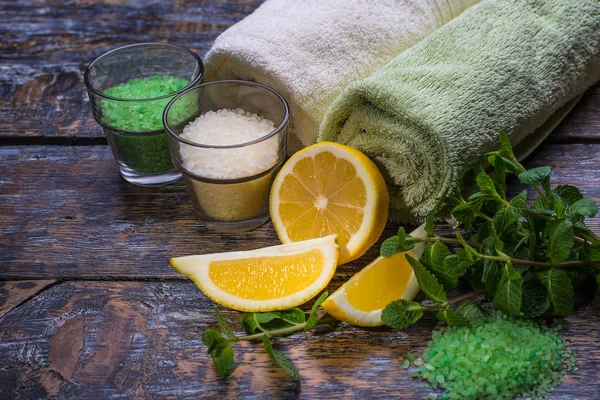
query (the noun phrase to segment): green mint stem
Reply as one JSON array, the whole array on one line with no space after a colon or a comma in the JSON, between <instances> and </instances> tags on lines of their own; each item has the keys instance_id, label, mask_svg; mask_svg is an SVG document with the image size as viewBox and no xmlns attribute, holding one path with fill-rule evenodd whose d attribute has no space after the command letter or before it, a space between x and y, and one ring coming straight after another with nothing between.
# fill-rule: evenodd
<instances>
[{"instance_id":1,"label":"green mint stem","mask_svg":"<svg viewBox=\"0 0 600 400\"><path fill-rule=\"evenodd\" d=\"M483 296L489 293L485 290L479 290L481 291L470 292L443 303L438 303L433 305L427 306L421 306L423 311L438 311L446 309L448 306L473 297Z\"/></svg>"},{"instance_id":2,"label":"green mint stem","mask_svg":"<svg viewBox=\"0 0 600 400\"><path fill-rule=\"evenodd\" d=\"M600 237L596 235L590 231L585 231L579 228L575 227L576 233L575 239L579 242L585 241L594 242L600 243ZM540 214L530 210L526 210L526 212L533 216L550 221L556 219L548 215Z\"/></svg>"},{"instance_id":3,"label":"green mint stem","mask_svg":"<svg viewBox=\"0 0 600 400\"><path fill-rule=\"evenodd\" d=\"M506 262L510 261L514 264L528 265L530 266L548 268L574 268L588 266L592 266L598 268L600 264L596 263L579 261L573 261L565 262L558 264L553 264L544 262L540 262L528 260L519 259L508 257L496 256L478 255L483 259L494 261Z\"/></svg>"},{"instance_id":4,"label":"green mint stem","mask_svg":"<svg viewBox=\"0 0 600 400\"><path fill-rule=\"evenodd\" d=\"M542 198L545 202L549 202L549 200L545 193L537 186L539 185L532 185L534 188L538 193L541 199Z\"/></svg>"},{"instance_id":5,"label":"green mint stem","mask_svg":"<svg viewBox=\"0 0 600 400\"><path fill-rule=\"evenodd\" d=\"M429 306L421 306L423 311L439 311L444 309L447 307L448 303L439 303Z\"/></svg>"},{"instance_id":6,"label":"green mint stem","mask_svg":"<svg viewBox=\"0 0 600 400\"><path fill-rule=\"evenodd\" d=\"M302 323L293 326L274 330L268 331L263 332L251 335L236 337L235 341L243 341L262 340L263 336L267 334L270 336L280 336L304 330L306 323ZM321 318L317 323L317 325L322 325L338 321L333 318Z\"/></svg>"},{"instance_id":7,"label":"green mint stem","mask_svg":"<svg viewBox=\"0 0 600 400\"><path fill-rule=\"evenodd\" d=\"M439 241L443 243L454 244L460 244L460 243L457 239L438 236L430 236L432 237L422 238L415 238L417 242L434 242ZM481 245L478 243L470 241L466 241L468 242L466 243L475 248L481 248Z\"/></svg>"},{"instance_id":8,"label":"green mint stem","mask_svg":"<svg viewBox=\"0 0 600 400\"><path fill-rule=\"evenodd\" d=\"M575 228L577 234L585 240L586 240L592 243L596 242L600 243L600 237L594 234L592 231L588 230L586 231L580 228L576 227Z\"/></svg>"},{"instance_id":9,"label":"green mint stem","mask_svg":"<svg viewBox=\"0 0 600 400\"><path fill-rule=\"evenodd\" d=\"M493 219L487 215L479 211L475 214L478 216L486 220L491 222L492 220L493 222Z\"/></svg>"},{"instance_id":10,"label":"green mint stem","mask_svg":"<svg viewBox=\"0 0 600 400\"><path fill-rule=\"evenodd\" d=\"M451 305L459 302L473 297L484 296L488 294L489 293L485 290L481 290L479 291L471 292L457 297L449 301L448 300L448 305Z\"/></svg>"},{"instance_id":11,"label":"green mint stem","mask_svg":"<svg viewBox=\"0 0 600 400\"><path fill-rule=\"evenodd\" d=\"M549 201L548 197L546 195L542 189L537 185L532 185L539 195L544 201ZM513 155L512 160L520 170L516 174L522 173L527 171L517 160Z\"/></svg>"},{"instance_id":12,"label":"green mint stem","mask_svg":"<svg viewBox=\"0 0 600 400\"><path fill-rule=\"evenodd\" d=\"M527 209L524 211L531 215L541 219L544 219L550 221L556 219L552 217L547 215L541 214L531 210Z\"/></svg>"},{"instance_id":13,"label":"green mint stem","mask_svg":"<svg viewBox=\"0 0 600 400\"><path fill-rule=\"evenodd\" d=\"M591 266L596 268L600 267L598 263L594 263L579 261L571 261L558 264L554 264L514 258L497 256L489 256L476 253L479 258L494 261L506 262L510 261L514 264L528 265L530 266L546 268L573 268ZM437 236L426 238L417 238L417 241L422 242L432 242L439 241L443 243L454 244L459 244L459 240ZM473 242L466 242L471 246L478 249L482 247L480 244ZM588 238L589 241L595 241L591 238Z\"/></svg>"}]
</instances>

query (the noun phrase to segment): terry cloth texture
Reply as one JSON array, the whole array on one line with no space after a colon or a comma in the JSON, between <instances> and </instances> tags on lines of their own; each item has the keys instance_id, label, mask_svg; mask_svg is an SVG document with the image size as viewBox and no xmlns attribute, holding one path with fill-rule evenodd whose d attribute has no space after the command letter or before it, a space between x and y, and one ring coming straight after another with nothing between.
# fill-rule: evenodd
<instances>
[{"instance_id":1,"label":"terry cloth texture","mask_svg":"<svg viewBox=\"0 0 600 400\"><path fill-rule=\"evenodd\" d=\"M320 130L320 141L335 141L349 145L369 155L380 167L389 185L391 201L390 218L395 221L410 222L422 221L440 199L457 185L465 172L480 156L498 147L500 130L507 131L514 146L544 124L553 114L600 78L600 0L484 0L445 25L368 77L349 86L328 110Z\"/></svg>"},{"instance_id":2,"label":"terry cloth texture","mask_svg":"<svg viewBox=\"0 0 600 400\"><path fill-rule=\"evenodd\" d=\"M254 81L273 87L287 99L291 109L289 150L294 151L316 141L319 125L327 108L349 83L366 77L405 50L458 15L479 0L268 0L243 20L230 28L218 37L205 59L207 80L228 79L240 79Z\"/></svg>"}]
</instances>

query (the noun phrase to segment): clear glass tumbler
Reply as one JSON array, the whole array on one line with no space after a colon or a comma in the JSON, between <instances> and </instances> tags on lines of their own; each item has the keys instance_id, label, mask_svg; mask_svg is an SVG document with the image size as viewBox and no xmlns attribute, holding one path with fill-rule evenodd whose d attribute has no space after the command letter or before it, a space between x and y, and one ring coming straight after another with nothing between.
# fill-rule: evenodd
<instances>
[{"instance_id":1,"label":"clear glass tumbler","mask_svg":"<svg viewBox=\"0 0 600 400\"><path fill-rule=\"evenodd\" d=\"M173 165L169 151L167 139L162 122L162 114L169 101L176 95L193 86L202 83L204 74L203 64L199 56L189 49L178 45L159 43L140 43L117 48L102 55L92 62L85 71L84 77L95 120L103 129L122 177L129 182L141 186L157 186L169 184L181 178L181 174Z\"/></svg>"},{"instance_id":2,"label":"clear glass tumbler","mask_svg":"<svg viewBox=\"0 0 600 400\"><path fill-rule=\"evenodd\" d=\"M271 185L276 174L285 160L287 148L287 126L289 118L289 108L285 99L273 89L258 83L243 81L228 80L210 82L188 89L174 98L166 108L163 117L174 165L182 172L187 191L195 209L204 225L214 230L225 232L239 232L254 229L269 220L268 202ZM188 124L207 112L239 109L272 121L275 128L261 137L225 145L216 145L191 141L181 136ZM186 119L180 108L188 110L191 102L197 102L196 114ZM215 135L226 135L227 124L221 131L215 131Z\"/></svg>"}]
</instances>

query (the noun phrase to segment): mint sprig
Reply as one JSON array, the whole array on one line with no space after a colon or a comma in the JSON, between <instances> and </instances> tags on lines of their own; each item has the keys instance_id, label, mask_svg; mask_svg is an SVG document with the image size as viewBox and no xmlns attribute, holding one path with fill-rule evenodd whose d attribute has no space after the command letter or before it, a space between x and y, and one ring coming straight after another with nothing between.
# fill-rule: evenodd
<instances>
[{"instance_id":1,"label":"mint sprig","mask_svg":"<svg viewBox=\"0 0 600 400\"><path fill-rule=\"evenodd\" d=\"M415 302L395 301L383 310L382 318L385 323L396 328L409 326L417 321L425 311L435 312L436 318L450 325L476 324L478 319L474 303L463 301L453 306L458 301L484 294L497 308L507 315L531 318L564 315L573 312L575 286L588 278L600 282L600 238L585 225L585 217L595 217L599 208L593 199L585 198L576 187L569 185L550 187L551 168L546 166L526 170L515 158L507 134L500 133L500 149L485 155L492 169L489 173L481 170L472 175L472 187L477 189L465 198L461 189L445 199L452 215L469 233L468 237L457 231L454 237L436 235L433 224L434 216L427 219L427 237L412 237L401 226L397 235L385 241L380 252L385 258L410 250L418 243L426 243L422 256L417 260L407 255L421 289L434 304L423 306ZM508 199L506 180L512 173L522 185L530 185L539 197L528 206L528 190L523 190L512 198ZM455 288L463 278L473 291L450 301L447 292Z\"/></svg>"},{"instance_id":2,"label":"mint sprig","mask_svg":"<svg viewBox=\"0 0 600 400\"><path fill-rule=\"evenodd\" d=\"M215 314L220 331L208 329L202 333L202 339L212 359L219 376L224 377L229 376L235 369L234 353L232 344L241 341L262 341L265 351L274 364L280 367L296 382L300 379L298 371L291 359L286 355L272 346L271 338L275 336L287 336L300 331L306 331L318 325L333 323L338 321L327 317L319 319L318 314L318 307L327 299L328 293L324 292L315 301L307 319L305 312L298 308L280 311L257 313L246 313L242 314L241 326L247 335L237 336L218 308L215 308Z\"/></svg>"}]
</instances>

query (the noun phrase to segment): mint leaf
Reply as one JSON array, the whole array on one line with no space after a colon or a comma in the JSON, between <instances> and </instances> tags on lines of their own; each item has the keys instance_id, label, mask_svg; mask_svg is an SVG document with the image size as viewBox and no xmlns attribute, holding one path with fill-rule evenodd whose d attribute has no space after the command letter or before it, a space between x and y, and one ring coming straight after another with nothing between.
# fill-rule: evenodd
<instances>
[{"instance_id":1,"label":"mint leaf","mask_svg":"<svg viewBox=\"0 0 600 400\"><path fill-rule=\"evenodd\" d=\"M459 242L464 249L468 251L471 255L475 256L477 253L475 249L469 245L462 235L457 231L456 233L456 237Z\"/></svg>"},{"instance_id":2,"label":"mint leaf","mask_svg":"<svg viewBox=\"0 0 600 400\"><path fill-rule=\"evenodd\" d=\"M564 262L569 256L574 244L574 232L572 223L567 219L556 219L558 220L553 220L548 223L548 247L545 255L550 259L552 264L558 264Z\"/></svg>"},{"instance_id":3,"label":"mint leaf","mask_svg":"<svg viewBox=\"0 0 600 400\"><path fill-rule=\"evenodd\" d=\"M445 244L444 244L439 241L437 241L432 244L429 244L424 247L423 253L419 261L422 263L435 268L437 266L442 266L444 259L452 253Z\"/></svg>"},{"instance_id":4,"label":"mint leaf","mask_svg":"<svg viewBox=\"0 0 600 400\"><path fill-rule=\"evenodd\" d=\"M536 199L535 199L531 206L531 211L537 213L550 216L554 215L554 211L551 209L552 205L542 198L538 198Z\"/></svg>"},{"instance_id":5,"label":"mint leaf","mask_svg":"<svg viewBox=\"0 0 600 400\"><path fill-rule=\"evenodd\" d=\"M222 333L227 339L232 340L236 340L236 338L235 334L232 330L217 306L215 306L214 309L218 324L220 329Z\"/></svg>"},{"instance_id":6,"label":"mint leaf","mask_svg":"<svg viewBox=\"0 0 600 400\"><path fill-rule=\"evenodd\" d=\"M567 269L569 270L565 270L571 281L574 288L578 286L585 280L590 277L589 276L588 271L581 270L575 269Z\"/></svg>"},{"instance_id":7,"label":"mint leaf","mask_svg":"<svg viewBox=\"0 0 600 400\"><path fill-rule=\"evenodd\" d=\"M384 323L392 328L401 329L407 328L417 322L423 315L423 309L419 303L401 299L392 302L385 307L382 312L381 318Z\"/></svg>"},{"instance_id":8,"label":"mint leaf","mask_svg":"<svg viewBox=\"0 0 600 400\"><path fill-rule=\"evenodd\" d=\"M559 196L563 202L566 206L570 206L578 200L583 198L583 196L577 188L573 186L569 185L560 185L553 189L552 192Z\"/></svg>"},{"instance_id":9,"label":"mint leaf","mask_svg":"<svg viewBox=\"0 0 600 400\"><path fill-rule=\"evenodd\" d=\"M591 243L585 242L582 248L582 257L584 261L596 262L600 262L600 244L598 243Z\"/></svg>"},{"instance_id":10,"label":"mint leaf","mask_svg":"<svg viewBox=\"0 0 600 400\"><path fill-rule=\"evenodd\" d=\"M485 260L483 266L483 274L481 278L482 282L485 283L485 287L487 291L493 294L495 293L501 278L502 274L502 265L499 261Z\"/></svg>"},{"instance_id":11,"label":"mint leaf","mask_svg":"<svg viewBox=\"0 0 600 400\"><path fill-rule=\"evenodd\" d=\"M583 230L585 231L589 231L589 229L586 224L582 222L584 221L573 221L573 226Z\"/></svg>"},{"instance_id":12,"label":"mint leaf","mask_svg":"<svg viewBox=\"0 0 600 400\"><path fill-rule=\"evenodd\" d=\"M517 216L521 216L526 208L527 208L527 190L524 190L511 199L509 203L510 207L513 211L511 212L519 214Z\"/></svg>"},{"instance_id":13,"label":"mint leaf","mask_svg":"<svg viewBox=\"0 0 600 400\"><path fill-rule=\"evenodd\" d=\"M270 339L269 335L264 334L263 339L263 343L265 350L272 362L283 369L286 374L290 376L293 380L297 381L301 380L300 379L299 373L292 360L288 356L281 352L273 348Z\"/></svg>"},{"instance_id":14,"label":"mint leaf","mask_svg":"<svg viewBox=\"0 0 600 400\"><path fill-rule=\"evenodd\" d=\"M519 316L522 303L522 275L515 270L510 261L507 261L501 271L501 275L496 292L494 296L494 302L497 308L505 314L509 316Z\"/></svg>"},{"instance_id":15,"label":"mint leaf","mask_svg":"<svg viewBox=\"0 0 600 400\"><path fill-rule=\"evenodd\" d=\"M502 264L497 261L483 259L483 270L482 281L485 283L487 291L493 294L495 293L501 277ZM497 238L493 236L489 236L483 240L481 251L484 256L497 256L496 246L497 248Z\"/></svg>"},{"instance_id":16,"label":"mint leaf","mask_svg":"<svg viewBox=\"0 0 600 400\"><path fill-rule=\"evenodd\" d=\"M402 251L398 250L399 245L398 247L399 240L397 236L392 236L384 241L381 246L380 249L380 255L387 258L391 257L400 252Z\"/></svg>"},{"instance_id":17,"label":"mint leaf","mask_svg":"<svg viewBox=\"0 0 600 400\"><path fill-rule=\"evenodd\" d=\"M278 312L266 312L262 313L243 313L241 324L243 329L250 335L256 333L259 331L264 332L270 329L266 326L262 326L268 324L272 321L277 320L281 320L281 314Z\"/></svg>"},{"instance_id":18,"label":"mint leaf","mask_svg":"<svg viewBox=\"0 0 600 400\"><path fill-rule=\"evenodd\" d=\"M496 190L502 199L506 199L507 186L506 181L506 177L507 171L506 164L501 157L489 157L488 160L494 166L493 173L493 180Z\"/></svg>"},{"instance_id":19,"label":"mint leaf","mask_svg":"<svg viewBox=\"0 0 600 400\"><path fill-rule=\"evenodd\" d=\"M463 249L456 251L457 260L461 269L465 269L475 264L479 256L476 250L468 244L461 234L457 230L456 235L459 242L463 247Z\"/></svg>"},{"instance_id":20,"label":"mint leaf","mask_svg":"<svg viewBox=\"0 0 600 400\"><path fill-rule=\"evenodd\" d=\"M475 234L471 236L471 240L476 241L474 242L482 243L485 238L489 236L494 234L492 226L491 221L485 221L479 228L476 234Z\"/></svg>"},{"instance_id":21,"label":"mint leaf","mask_svg":"<svg viewBox=\"0 0 600 400\"><path fill-rule=\"evenodd\" d=\"M550 300L552 313L553 316L566 315L574 311L574 291L572 283L565 270L554 268L549 270L536 273L538 278L547 291Z\"/></svg>"},{"instance_id":22,"label":"mint leaf","mask_svg":"<svg viewBox=\"0 0 600 400\"><path fill-rule=\"evenodd\" d=\"M305 323L306 321L305 313L301 309L297 308L293 308L287 310L281 311L281 319L292 326L295 325L299 325Z\"/></svg>"},{"instance_id":23,"label":"mint leaf","mask_svg":"<svg viewBox=\"0 0 600 400\"><path fill-rule=\"evenodd\" d=\"M328 292L323 292L317 299L313 305L308 319L305 326L304 331L308 330L312 328L317 324L318 320L318 309L321 304L326 300L328 296Z\"/></svg>"},{"instance_id":24,"label":"mint leaf","mask_svg":"<svg viewBox=\"0 0 600 400\"><path fill-rule=\"evenodd\" d=\"M434 235L435 219L436 221L437 215L437 208L427 216L424 228L427 235L432 236Z\"/></svg>"},{"instance_id":25,"label":"mint leaf","mask_svg":"<svg viewBox=\"0 0 600 400\"><path fill-rule=\"evenodd\" d=\"M513 230L513 225L517 223L525 211L527 206L526 204L527 200L527 191L523 190L509 202L509 205L505 206L499 211L496 214L493 218L492 226L497 235L500 236L507 230Z\"/></svg>"},{"instance_id":26,"label":"mint leaf","mask_svg":"<svg viewBox=\"0 0 600 400\"><path fill-rule=\"evenodd\" d=\"M506 157L501 155L496 156L500 158L501 158L505 165L507 172L510 172L514 174L518 174L524 170L518 163L514 157L513 155L513 158Z\"/></svg>"},{"instance_id":27,"label":"mint leaf","mask_svg":"<svg viewBox=\"0 0 600 400\"><path fill-rule=\"evenodd\" d=\"M551 191L550 190L547 194L547 195L551 202L552 209L558 218L564 218L566 214L565 215L566 206L563 201L558 195Z\"/></svg>"},{"instance_id":28,"label":"mint leaf","mask_svg":"<svg viewBox=\"0 0 600 400\"><path fill-rule=\"evenodd\" d=\"M202 338L203 342L207 347L216 369L219 376L224 377L228 376L233 372L235 368L234 355L233 350L228 340L215 330L209 329L202 332Z\"/></svg>"},{"instance_id":29,"label":"mint leaf","mask_svg":"<svg viewBox=\"0 0 600 400\"><path fill-rule=\"evenodd\" d=\"M460 260L457 254L452 254L444 259L443 266L444 271L448 271L449 274L458 276L459 277L464 275L472 264L464 261L461 262L462 258Z\"/></svg>"},{"instance_id":30,"label":"mint leaf","mask_svg":"<svg viewBox=\"0 0 600 400\"><path fill-rule=\"evenodd\" d=\"M398 245L401 251L405 252L413 248L416 244L417 240L405 231L404 227L399 227L397 236L398 238Z\"/></svg>"},{"instance_id":31,"label":"mint leaf","mask_svg":"<svg viewBox=\"0 0 600 400\"><path fill-rule=\"evenodd\" d=\"M435 276L430 273L419 261L407 254L405 256L412 267L418 282L420 288L432 301L440 303L447 301L447 296L442 286L438 281Z\"/></svg>"},{"instance_id":32,"label":"mint leaf","mask_svg":"<svg viewBox=\"0 0 600 400\"><path fill-rule=\"evenodd\" d=\"M547 167L540 167L534 168L518 174L518 178L521 184L528 185L540 185L550 174L552 168L545 166Z\"/></svg>"},{"instance_id":33,"label":"mint leaf","mask_svg":"<svg viewBox=\"0 0 600 400\"><path fill-rule=\"evenodd\" d=\"M583 198L576 201L567 208L566 214L567 216L578 215L586 217L595 217L598 212L598 207L596 203L593 199L589 198Z\"/></svg>"},{"instance_id":34,"label":"mint leaf","mask_svg":"<svg viewBox=\"0 0 600 400\"><path fill-rule=\"evenodd\" d=\"M471 227L477 216L481 207L481 202L462 202L455 206L451 211L452 216L459 222L463 224L467 229Z\"/></svg>"},{"instance_id":35,"label":"mint leaf","mask_svg":"<svg viewBox=\"0 0 600 400\"><path fill-rule=\"evenodd\" d=\"M451 290L457 286L459 275L458 262L454 265L448 264L444 264L445 259L452 254L446 245L438 241L428 245L424 249L423 254L419 260L438 280L441 283L445 290Z\"/></svg>"},{"instance_id":36,"label":"mint leaf","mask_svg":"<svg viewBox=\"0 0 600 400\"><path fill-rule=\"evenodd\" d=\"M457 313L461 315L471 326L476 326L484 322L486 318L479 308L476 304L469 300L463 300L456 305L454 309Z\"/></svg>"},{"instance_id":37,"label":"mint leaf","mask_svg":"<svg viewBox=\"0 0 600 400\"><path fill-rule=\"evenodd\" d=\"M544 314L550 307L551 303L546 289L537 278L533 272L527 271L523 276L523 284L522 303L521 310L525 318L536 318Z\"/></svg>"},{"instance_id":38,"label":"mint leaf","mask_svg":"<svg viewBox=\"0 0 600 400\"><path fill-rule=\"evenodd\" d=\"M484 172L480 172L476 178L476 184L484 194L490 195L492 197L499 197L497 192L494 183L488 174Z\"/></svg>"},{"instance_id":39,"label":"mint leaf","mask_svg":"<svg viewBox=\"0 0 600 400\"><path fill-rule=\"evenodd\" d=\"M469 268L464 275L465 281L470 285L473 290L477 291L484 290L488 290L482 280L483 272L483 268Z\"/></svg>"},{"instance_id":40,"label":"mint leaf","mask_svg":"<svg viewBox=\"0 0 600 400\"><path fill-rule=\"evenodd\" d=\"M435 315L437 319L451 326L470 326L469 322L465 319L458 313L448 307L442 311L438 311Z\"/></svg>"},{"instance_id":41,"label":"mint leaf","mask_svg":"<svg viewBox=\"0 0 600 400\"><path fill-rule=\"evenodd\" d=\"M500 146L499 151L498 153L502 156L509 159L510 160L514 160L515 158L513 151L512 146L510 142L510 138L506 132L502 131L501 131L499 136L500 140Z\"/></svg>"},{"instance_id":42,"label":"mint leaf","mask_svg":"<svg viewBox=\"0 0 600 400\"><path fill-rule=\"evenodd\" d=\"M390 257L396 254L401 252L405 252L413 248L417 242L415 238L405 232L404 227L400 227L397 236L390 237L383 242L380 251L380 255L384 257Z\"/></svg>"}]
</instances>

